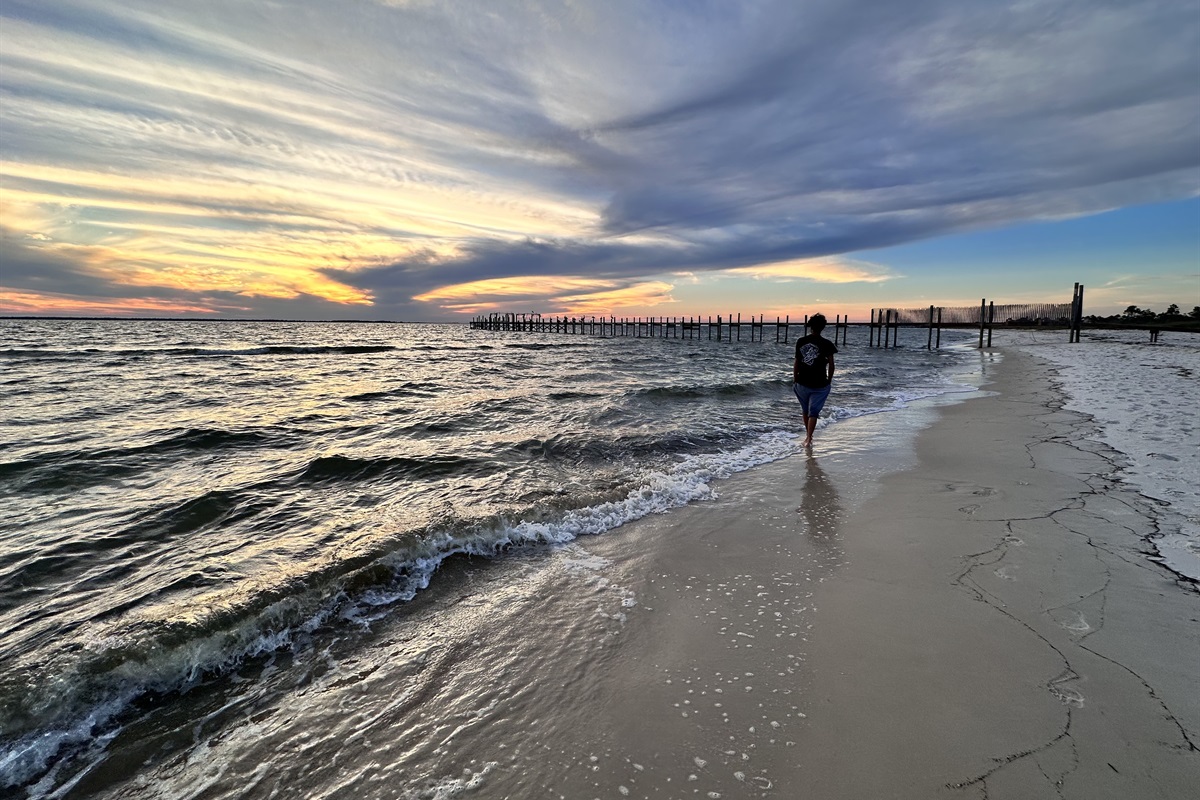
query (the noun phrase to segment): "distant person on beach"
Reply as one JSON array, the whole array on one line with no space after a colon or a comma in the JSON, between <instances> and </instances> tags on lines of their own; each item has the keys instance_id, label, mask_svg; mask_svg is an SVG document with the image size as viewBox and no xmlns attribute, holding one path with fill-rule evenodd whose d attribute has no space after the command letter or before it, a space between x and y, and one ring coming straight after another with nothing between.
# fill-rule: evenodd
<instances>
[{"instance_id":1,"label":"distant person on beach","mask_svg":"<svg viewBox=\"0 0 1200 800\"><path fill-rule=\"evenodd\" d=\"M820 335L828 322L822 314L816 314L808 320L808 327L812 332L796 341L796 352L793 369L793 390L801 404L806 436L801 446L810 447L819 415L830 392L832 378L835 371L834 354L839 352L834 344Z\"/></svg>"}]
</instances>

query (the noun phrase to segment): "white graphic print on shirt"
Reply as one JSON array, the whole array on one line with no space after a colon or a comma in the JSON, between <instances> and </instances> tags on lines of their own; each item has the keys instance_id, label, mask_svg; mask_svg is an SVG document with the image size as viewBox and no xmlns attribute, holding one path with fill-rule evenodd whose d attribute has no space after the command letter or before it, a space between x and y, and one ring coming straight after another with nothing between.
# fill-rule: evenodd
<instances>
[{"instance_id":1,"label":"white graphic print on shirt","mask_svg":"<svg viewBox=\"0 0 1200 800\"><path fill-rule=\"evenodd\" d=\"M805 343L800 349L800 357L804 364L811 367L820 355L820 350L814 343Z\"/></svg>"}]
</instances>

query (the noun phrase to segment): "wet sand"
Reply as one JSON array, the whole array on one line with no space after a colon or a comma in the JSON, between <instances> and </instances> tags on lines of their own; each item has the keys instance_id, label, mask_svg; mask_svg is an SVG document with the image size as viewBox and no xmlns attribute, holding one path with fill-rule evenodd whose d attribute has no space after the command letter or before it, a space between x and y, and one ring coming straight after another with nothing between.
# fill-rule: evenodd
<instances>
[{"instance_id":1,"label":"wet sand","mask_svg":"<svg viewBox=\"0 0 1200 800\"><path fill-rule=\"evenodd\" d=\"M939 409L937 423L917 435L917 464L886 477L875 496L857 503L845 459L821 456L796 457L733 478L720 486L720 499L644 520L580 545L611 562L638 599L611 645L616 650L590 672L589 708L561 708L554 715L555 741L592 755L557 776L544 796L587 797L1046 798L1185 798L1200 782L1200 593L1147 559L1144 538L1156 532L1149 504L1115 480L1119 456L1086 438L1092 422L1062 409L1044 366L1028 355L1010 350L990 373L992 395Z\"/></svg>"}]
</instances>

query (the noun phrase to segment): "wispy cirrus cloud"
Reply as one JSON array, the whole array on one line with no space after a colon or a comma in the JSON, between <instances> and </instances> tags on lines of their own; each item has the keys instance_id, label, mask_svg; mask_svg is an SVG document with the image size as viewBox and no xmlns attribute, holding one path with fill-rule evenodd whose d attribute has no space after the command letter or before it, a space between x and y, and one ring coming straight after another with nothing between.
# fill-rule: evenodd
<instances>
[{"instance_id":1,"label":"wispy cirrus cloud","mask_svg":"<svg viewBox=\"0 0 1200 800\"><path fill-rule=\"evenodd\" d=\"M680 273L868 284L895 277L886 267L850 254L960 232L1200 194L1200 86L1200 21L1192 3L1046 2L819 0L693 6L628 0L570 4L521 0L488 5L452 2L291 3L53 0L9 0L0 12L6 39L0 54L0 195L7 235L0 253L0 290L28 298L59 276L81 299L160 292L179 306L229 313L271 314L291 300L297 312L387 317L456 315L497 302L488 282L538 277L597 282L570 293L548 285L522 300L553 306L667 302L671 277ZM39 274L33 265L70 263Z\"/></svg>"},{"instance_id":2,"label":"wispy cirrus cloud","mask_svg":"<svg viewBox=\"0 0 1200 800\"><path fill-rule=\"evenodd\" d=\"M836 284L849 283L879 283L896 278L887 267L862 261L839 257L799 259L773 263L766 263L726 270L729 274L744 275L758 279L788 282L797 280Z\"/></svg>"},{"instance_id":3,"label":"wispy cirrus cloud","mask_svg":"<svg viewBox=\"0 0 1200 800\"><path fill-rule=\"evenodd\" d=\"M412 298L420 302L434 303L448 311L473 314L517 308L523 303L548 313L611 315L623 308L653 306L672 302L672 284L661 281L627 281L575 278L564 276L530 276L479 280L440 288Z\"/></svg>"}]
</instances>

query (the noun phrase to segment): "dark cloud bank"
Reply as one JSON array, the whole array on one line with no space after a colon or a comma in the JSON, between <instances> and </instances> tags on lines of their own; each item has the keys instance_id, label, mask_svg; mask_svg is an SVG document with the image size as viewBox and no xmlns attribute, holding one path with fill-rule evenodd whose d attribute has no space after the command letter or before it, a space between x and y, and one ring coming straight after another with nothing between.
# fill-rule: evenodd
<instances>
[{"instance_id":1,"label":"dark cloud bank","mask_svg":"<svg viewBox=\"0 0 1200 800\"><path fill-rule=\"evenodd\" d=\"M347 9L314 3L288 16L286 25L230 6L230 23L243 39L280 59L245 62L256 75L286 63L286 78L319 96L351 96L381 109L433 161L598 209L596 230L578 235L484 235L456 242L457 257L434 259L427 252L390 265L326 273L377 297L371 317L437 316L437 312L410 298L438 287L494 277L556 275L628 280L680 271L720 270L799 258L859 252L943 235L1200 195L1200 20L1194 0L1140 3L1066 0L1013 4L984 0L850 0L697 6L611 1L575 15L558 3L508 3L492 16L450 4L366 4ZM78 268L6 241L3 274L9 285L109 296L118 290ZM212 56L234 65L246 55L232 48ZM203 59L204 50L188 39L188 59ZM363 316L363 309L341 308L344 316ZM115 37L139 35L117 26Z\"/></svg>"}]
</instances>

